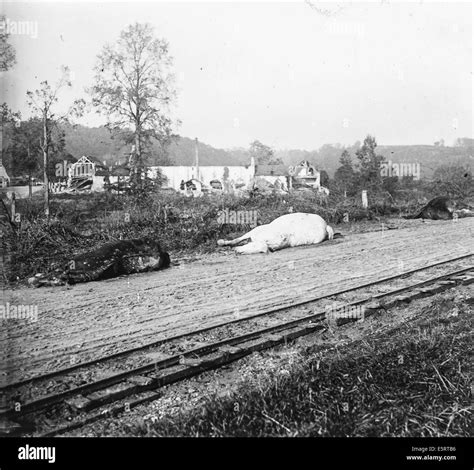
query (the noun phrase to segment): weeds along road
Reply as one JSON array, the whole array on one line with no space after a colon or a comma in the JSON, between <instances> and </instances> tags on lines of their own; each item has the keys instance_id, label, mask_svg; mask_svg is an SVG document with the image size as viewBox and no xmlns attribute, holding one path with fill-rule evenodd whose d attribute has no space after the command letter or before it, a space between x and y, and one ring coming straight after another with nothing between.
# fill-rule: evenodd
<instances>
[{"instance_id":1,"label":"weeds along road","mask_svg":"<svg viewBox=\"0 0 474 470\"><path fill-rule=\"evenodd\" d=\"M288 305L295 301L308 299L474 252L474 217L456 221L413 221L398 230L380 230L380 225L374 226L377 231L365 233L345 233L345 238L315 246L287 249L267 255L237 256L229 250L203 257L192 263L173 267L167 270L66 287L22 288L3 292L2 304L38 306L38 321L2 319L0 357L2 365L2 382L11 382L153 341L257 313L272 307Z\"/></svg>"}]
</instances>

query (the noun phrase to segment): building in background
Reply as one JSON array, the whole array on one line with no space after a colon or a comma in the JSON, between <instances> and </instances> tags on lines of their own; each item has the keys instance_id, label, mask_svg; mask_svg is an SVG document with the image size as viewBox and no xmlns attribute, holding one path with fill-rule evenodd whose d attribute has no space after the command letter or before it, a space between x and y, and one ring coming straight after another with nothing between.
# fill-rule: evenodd
<instances>
[{"instance_id":1,"label":"building in background","mask_svg":"<svg viewBox=\"0 0 474 470\"><path fill-rule=\"evenodd\" d=\"M314 190L320 191L320 172L306 160L295 166L279 165L258 165L252 156L249 164L242 166L203 166L199 165L198 143L196 138L194 166L161 166L149 167L148 177L155 178L160 173L165 179L164 187L191 194L187 183L193 181L193 195L198 195L203 192L214 192L237 193L250 190L285 192L303 187ZM196 180L202 184L196 186Z\"/></svg>"},{"instance_id":2,"label":"building in background","mask_svg":"<svg viewBox=\"0 0 474 470\"><path fill-rule=\"evenodd\" d=\"M7 173L5 168L3 165L2 159L0 157L0 188L4 188L7 187L10 183L10 178Z\"/></svg>"},{"instance_id":3,"label":"building in background","mask_svg":"<svg viewBox=\"0 0 474 470\"><path fill-rule=\"evenodd\" d=\"M279 164L281 165L255 165L254 180L254 184L255 188L261 191L272 190L279 192L286 192L292 189L292 177L290 173L290 166Z\"/></svg>"},{"instance_id":4,"label":"building in background","mask_svg":"<svg viewBox=\"0 0 474 470\"><path fill-rule=\"evenodd\" d=\"M309 162L305 160L298 165L289 167L289 171L292 179L293 188L297 189L300 187L308 187L319 191L321 187L320 180L320 172Z\"/></svg>"},{"instance_id":5,"label":"building in background","mask_svg":"<svg viewBox=\"0 0 474 470\"><path fill-rule=\"evenodd\" d=\"M262 192L277 192L282 193L290 190L303 188L320 192L326 192L320 185L320 172L306 160L295 166L279 165L262 165L256 164L255 159L251 157L248 165L234 166L203 166L199 164L198 146L196 141L194 165L190 166L154 166L147 168L147 177L154 180L159 178L161 187L165 189L171 189L189 196L200 196L207 193L233 193L237 194L254 190ZM121 180L122 188L126 187L130 171L128 166L118 165L109 168L97 158L89 156L82 156L79 160L69 166L66 191L100 191L118 189Z\"/></svg>"},{"instance_id":6,"label":"building in background","mask_svg":"<svg viewBox=\"0 0 474 470\"><path fill-rule=\"evenodd\" d=\"M82 156L79 160L69 166L67 184L66 190L70 191L79 190L104 191L104 178L109 175L109 170L106 166L105 162L100 162L97 158L90 156Z\"/></svg>"}]
</instances>

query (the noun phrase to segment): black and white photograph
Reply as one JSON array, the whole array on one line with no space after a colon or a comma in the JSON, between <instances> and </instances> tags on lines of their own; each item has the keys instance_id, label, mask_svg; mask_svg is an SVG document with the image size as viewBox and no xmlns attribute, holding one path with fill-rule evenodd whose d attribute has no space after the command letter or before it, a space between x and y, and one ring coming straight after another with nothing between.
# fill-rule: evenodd
<instances>
[{"instance_id":1,"label":"black and white photograph","mask_svg":"<svg viewBox=\"0 0 474 470\"><path fill-rule=\"evenodd\" d=\"M41 1L5 0L0 7L0 196L1 266L0 333L0 442L13 456L1 470L39 463L70 469L62 445L73 445L79 460L82 445L165 446L163 437L218 444L246 438L259 442L303 442L315 451L341 453L352 443L401 446L393 455L398 468L460 468L468 462L466 440L473 437L474 190L473 75L473 2L403 1Z\"/></svg>"}]
</instances>

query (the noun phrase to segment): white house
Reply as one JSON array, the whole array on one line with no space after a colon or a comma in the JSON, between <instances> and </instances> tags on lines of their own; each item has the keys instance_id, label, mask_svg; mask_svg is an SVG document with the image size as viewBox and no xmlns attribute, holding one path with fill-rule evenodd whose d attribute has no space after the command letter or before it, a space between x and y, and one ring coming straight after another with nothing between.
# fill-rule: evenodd
<instances>
[{"instance_id":1,"label":"white house","mask_svg":"<svg viewBox=\"0 0 474 470\"><path fill-rule=\"evenodd\" d=\"M83 156L76 162L71 164L68 169L68 180L67 184L68 188L74 188L80 182L91 182L88 186L91 191L104 191L104 177L107 175L108 171L107 167L94 157L88 156Z\"/></svg>"},{"instance_id":2,"label":"white house","mask_svg":"<svg viewBox=\"0 0 474 470\"><path fill-rule=\"evenodd\" d=\"M169 187L178 191L182 190L182 184L192 180L196 180L201 181L206 187L217 187L216 182L220 182L223 191L228 192L242 188L248 188L251 184L255 175L255 165L249 165L247 166L159 166L149 168L148 176L152 178L156 177L158 170L166 178L165 187Z\"/></svg>"},{"instance_id":3,"label":"white house","mask_svg":"<svg viewBox=\"0 0 474 470\"><path fill-rule=\"evenodd\" d=\"M189 181L200 181L205 188L214 189L218 188L225 192L233 192L241 190L249 190L255 187L269 187L278 191L285 191L298 187L305 186L319 191L320 185L320 172L306 160L295 166L279 165L257 165L252 157L249 166L200 166L196 165L190 166L157 166L149 168L148 176L152 178L157 177L158 171L167 178L164 187L172 188L178 191L183 191L183 185Z\"/></svg>"},{"instance_id":4,"label":"white house","mask_svg":"<svg viewBox=\"0 0 474 470\"><path fill-rule=\"evenodd\" d=\"M308 187L320 191L320 172L308 162L304 161L295 166L279 165L258 165L252 156L248 165L236 166L200 166L197 150L194 165L190 166L155 166L147 168L147 177L156 178L159 172L165 177L164 188L170 188L188 195L202 195L203 192L218 191L229 193L257 188L274 190L279 192L283 192L300 187ZM109 169L96 158L89 156L82 156L78 161L70 165L68 171L68 189L87 189L93 191L104 191L104 182L114 183L118 180L114 172L115 167Z\"/></svg>"}]
</instances>

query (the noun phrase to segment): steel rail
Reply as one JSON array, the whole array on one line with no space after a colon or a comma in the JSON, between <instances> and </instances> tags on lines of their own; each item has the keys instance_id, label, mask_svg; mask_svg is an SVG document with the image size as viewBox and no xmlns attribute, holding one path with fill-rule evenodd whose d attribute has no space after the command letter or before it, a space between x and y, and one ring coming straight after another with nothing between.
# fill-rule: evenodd
<instances>
[{"instance_id":1,"label":"steel rail","mask_svg":"<svg viewBox=\"0 0 474 470\"><path fill-rule=\"evenodd\" d=\"M272 326L255 330L249 333L229 338L188 350L178 355L171 356L165 359L148 363L87 384L81 385L55 394L47 395L35 400L22 404L20 412L9 409L0 411L0 417L16 417L38 411L61 403L64 399L72 396L95 392L116 384L130 377L164 369L179 365L183 359L192 356L200 356L216 351L224 346L233 346L253 340L272 333L284 331L305 323L320 322L327 318L327 310L321 310L312 314L288 321L282 322ZM474 270L474 265L448 273L413 284L352 302L344 303L344 308L350 308L373 302L377 300L419 288L455 276Z\"/></svg>"},{"instance_id":2,"label":"steel rail","mask_svg":"<svg viewBox=\"0 0 474 470\"><path fill-rule=\"evenodd\" d=\"M178 335L160 339L143 345L117 352L113 354L104 356L87 361L77 363L67 367L8 384L0 386L0 392L4 393L8 390L16 388L36 382L49 379L72 372L78 369L87 367L121 357L150 348L156 347L169 342L200 334L229 325L254 319L259 317L276 313L289 309L298 307L329 298L380 284L441 265L458 261L474 256L474 252L473 253L442 261L426 266L383 278L375 281L363 284L309 299L282 306L244 317L220 323Z\"/></svg>"}]
</instances>

